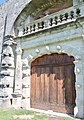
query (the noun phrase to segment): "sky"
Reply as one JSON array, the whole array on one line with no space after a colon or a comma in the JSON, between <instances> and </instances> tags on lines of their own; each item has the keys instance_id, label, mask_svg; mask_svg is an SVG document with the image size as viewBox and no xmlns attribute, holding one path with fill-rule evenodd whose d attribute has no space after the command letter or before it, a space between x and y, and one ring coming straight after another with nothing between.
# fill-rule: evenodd
<instances>
[{"instance_id":1,"label":"sky","mask_svg":"<svg viewBox=\"0 0 84 120\"><path fill-rule=\"evenodd\" d=\"M0 4L4 3L5 0L0 0Z\"/></svg>"}]
</instances>

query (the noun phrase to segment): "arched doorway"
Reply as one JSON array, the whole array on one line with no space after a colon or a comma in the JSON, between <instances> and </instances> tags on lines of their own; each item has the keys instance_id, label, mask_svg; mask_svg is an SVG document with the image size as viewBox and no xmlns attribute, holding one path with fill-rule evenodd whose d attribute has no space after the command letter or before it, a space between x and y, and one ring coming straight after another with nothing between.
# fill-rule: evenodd
<instances>
[{"instance_id":1,"label":"arched doorway","mask_svg":"<svg viewBox=\"0 0 84 120\"><path fill-rule=\"evenodd\" d=\"M75 67L73 62L75 57L69 56L66 54L57 54L54 53L49 55L44 55L38 58L32 62L31 67L31 92L30 97L31 107L39 109L52 110L58 112L66 113L71 114L75 113L74 112L75 102L76 93L75 95L75 80L74 67Z\"/></svg>"}]
</instances>

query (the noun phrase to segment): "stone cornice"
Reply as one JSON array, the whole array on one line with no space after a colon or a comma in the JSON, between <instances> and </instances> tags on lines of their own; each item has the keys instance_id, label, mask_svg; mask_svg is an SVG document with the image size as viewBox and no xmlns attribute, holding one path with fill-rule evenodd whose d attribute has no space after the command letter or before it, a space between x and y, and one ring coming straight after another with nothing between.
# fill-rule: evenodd
<instances>
[{"instance_id":1,"label":"stone cornice","mask_svg":"<svg viewBox=\"0 0 84 120\"><path fill-rule=\"evenodd\" d=\"M44 46L49 45L54 45L56 43L62 43L72 41L80 41L78 40L83 39L82 36L77 36L79 37L75 37L70 39L61 40L57 41L52 41L51 43L41 44L29 47L21 48L25 51L27 51L31 49L35 49L35 48Z\"/></svg>"}]
</instances>

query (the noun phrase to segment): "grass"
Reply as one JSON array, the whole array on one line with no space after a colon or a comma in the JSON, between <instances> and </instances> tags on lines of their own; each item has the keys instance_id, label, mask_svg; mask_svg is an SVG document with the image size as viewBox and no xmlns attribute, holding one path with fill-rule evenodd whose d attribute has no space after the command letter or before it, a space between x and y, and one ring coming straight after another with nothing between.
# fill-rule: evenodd
<instances>
[{"instance_id":1,"label":"grass","mask_svg":"<svg viewBox=\"0 0 84 120\"><path fill-rule=\"evenodd\" d=\"M26 120L30 120L30 119L26 118L24 116L24 119L22 117L22 119L18 117L18 116L23 115L23 116L25 115L29 115L33 116L31 119L31 120L43 120L47 120L48 117L46 115L38 113L31 111L20 109L22 110L8 109L0 109L0 120ZM13 116L17 116L16 118Z\"/></svg>"},{"instance_id":2,"label":"grass","mask_svg":"<svg viewBox=\"0 0 84 120\"><path fill-rule=\"evenodd\" d=\"M46 115L44 115L44 114L31 111L22 109L18 110L14 109L0 109L0 120L53 120L48 118L50 117ZM70 118L64 118L66 117L63 118L59 117L59 120L84 120L84 119ZM25 118L25 116L29 116L32 118ZM19 117L24 116L21 118ZM58 118L58 117L57 116L57 118ZM54 118L54 120L55 120L55 119ZM57 120L57 119L56 118L56 120Z\"/></svg>"}]
</instances>

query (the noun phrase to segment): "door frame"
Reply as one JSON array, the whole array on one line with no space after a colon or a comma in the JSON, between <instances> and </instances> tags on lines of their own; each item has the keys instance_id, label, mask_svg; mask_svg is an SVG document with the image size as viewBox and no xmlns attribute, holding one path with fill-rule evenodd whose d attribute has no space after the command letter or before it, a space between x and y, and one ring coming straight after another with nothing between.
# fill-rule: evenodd
<instances>
[{"instance_id":1,"label":"door frame","mask_svg":"<svg viewBox=\"0 0 84 120\"><path fill-rule=\"evenodd\" d=\"M82 101L84 101L84 98L81 96L83 96L83 92L81 94L81 90L83 91L83 88L84 86L82 85L81 84L82 81L83 83L84 79L82 74L83 70L83 66L82 68L83 61L82 57L83 53L81 50L77 50L74 46L69 46L67 43L66 45L62 45L60 48L60 50L56 49L53 49L54 46L52 44L51 47L48 52L47 50L46 52L46 46L40 47L42 48L36 48L38 49L42 52L37 53L39 54L35 53L33 55L32 51L30 51L29 58L27 58L28 60L28 74L29 72L28 78L30 82L31 74L30 75L31 71L31 65L32 61L33 61L40 56L44 55L45 54L51 54L50 50L51 51L53 52L51 53L59 53L60 55L61 51L61 47L62 47L62 51L66 51L67 52L63 52L74 57L75 59L74 63L75 65L75 70L74 70L76 78L75 86L76 92L76 105L74 109L74 117L80 117L81 119L81 115L83 117L84 115L83 114L84 106L81 105L81 100L80 102L79 98L82 98ZM29 100L30 101L30 95L28 98L28 102ZM30 55L32 56L30 59ZM29 106L30 106L30 102L29 102ZM44 52L43 50L44 47ZM30 87L29 88L30 90Z\"/></svg>"}]
</instances>

